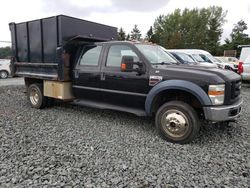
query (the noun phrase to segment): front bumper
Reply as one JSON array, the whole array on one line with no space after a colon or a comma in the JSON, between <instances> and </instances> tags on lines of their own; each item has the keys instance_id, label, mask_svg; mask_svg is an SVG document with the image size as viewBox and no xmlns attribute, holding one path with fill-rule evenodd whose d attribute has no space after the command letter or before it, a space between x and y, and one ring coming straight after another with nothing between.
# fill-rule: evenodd
<instances>
[{"instance_id":1,"label":"front bumper","mask_svg":"<svg viewBox=\"0 0 250 188\"><path fill-rule=\"evenodd\" d=\"M207 120L216 122L232 120L236 118L240 115L241 111L241 106L243 101L241 98L239 101L232 105L220 106L215 106L203 107L203 109L206 121Z\"/></svg>"}]
</instances>

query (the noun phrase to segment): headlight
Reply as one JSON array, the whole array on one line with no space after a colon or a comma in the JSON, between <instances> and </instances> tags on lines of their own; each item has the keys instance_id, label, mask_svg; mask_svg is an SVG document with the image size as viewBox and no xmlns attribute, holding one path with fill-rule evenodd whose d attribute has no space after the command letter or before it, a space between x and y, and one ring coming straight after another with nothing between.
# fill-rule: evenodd
<instances>
[{"instance_id":1,"label":"headlight","mask_svg":"<svg viewBox=\"0 0 250 188\"><path fill-rule=\"evenodd\" d=\"M225 89L225 84L220 84L222 85L210 85L209 87L208 94L211 100L213 105L222 105L224 103Z\"/></svg>"}]
</instances>

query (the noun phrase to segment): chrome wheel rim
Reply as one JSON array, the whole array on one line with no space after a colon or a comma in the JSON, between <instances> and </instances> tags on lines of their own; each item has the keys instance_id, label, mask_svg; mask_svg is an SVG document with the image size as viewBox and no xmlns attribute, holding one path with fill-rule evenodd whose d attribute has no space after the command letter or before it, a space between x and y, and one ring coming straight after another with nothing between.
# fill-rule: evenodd
<instances>
[{"instance_id":1,"label":"chrome wheel rim","mask_svg":"<svg viewBox=\"0 0 250 188\"><path fill-rule=\"evenodd\" d=\"M177 138L183 137L187 132L189 128L189 122L187 117L185 114L178 110L172 109L174 110L167 110L163 115L161 119L161 122L163 129L166 133L172 137Z\"/></svg>"},{"instance_id":2,"label":"chrome wheel rim","mask_svg":"<svg viewBox=\"0 0 250 188\"><path fill-rule=\"evenodd\" d=\"M32 104L33 105L37 105L39 101L39 94L37 90L38 89L32 88L30 92L30 100Z\"/></svg>"}]
</instances>

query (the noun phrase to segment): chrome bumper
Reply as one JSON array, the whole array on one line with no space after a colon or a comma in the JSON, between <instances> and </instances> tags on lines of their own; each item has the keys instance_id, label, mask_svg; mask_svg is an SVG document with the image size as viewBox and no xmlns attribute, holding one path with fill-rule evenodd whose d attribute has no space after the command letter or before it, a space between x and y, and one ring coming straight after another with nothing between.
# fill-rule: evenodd
<instances>
[{"instance_id":1,"label":"chrome bumper","mask_svg":"<svg viewBox=\"0 0 250 188\"><path fill-rule=\"evenodd\" d=\"M221 121L225 121L232 120L236 118L240 115L241 111L241 106L243 101L241 98L238 102L232 105L222 106L217 106L203 107L203 109L206 121L207 120L217 122Z\"/></svg>"}]
</instances>

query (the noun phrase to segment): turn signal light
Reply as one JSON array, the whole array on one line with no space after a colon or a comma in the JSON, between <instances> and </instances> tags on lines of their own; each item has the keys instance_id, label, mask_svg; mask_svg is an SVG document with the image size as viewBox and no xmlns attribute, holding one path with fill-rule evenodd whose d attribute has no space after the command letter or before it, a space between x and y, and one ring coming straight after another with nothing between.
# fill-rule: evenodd
<instances>
[{"instance_id":1,"label":"turn signal light","mask_svg":"<svg viewBox=\"0 0 250 188\"><path fill-rule=\"evenodd\" d=\"M219 95L224 95L224 91L220 91L212 90L207 93L210 95L216 96Z\"/></svg>"},{"instance_id":2,"label":"turn signal light","mask_svg":"<svg viewBox=\"0 0 250 188\"><path fill-rule=\"evenodd\" d=\"M121 66L121 70L124 71L126 70L126 64L122 63Z\"/></svg>"}]
</instances>

